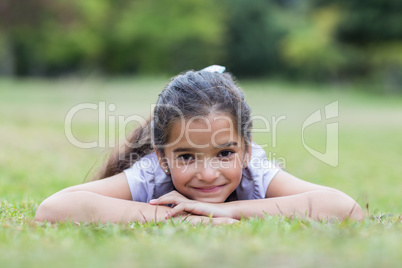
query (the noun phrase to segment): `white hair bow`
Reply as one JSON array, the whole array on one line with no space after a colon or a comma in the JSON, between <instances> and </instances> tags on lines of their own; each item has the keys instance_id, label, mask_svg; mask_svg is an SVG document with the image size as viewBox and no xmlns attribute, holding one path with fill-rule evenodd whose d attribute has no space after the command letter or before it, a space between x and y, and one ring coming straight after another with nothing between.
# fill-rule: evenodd
<instances>
[{"instance_id":1,"label":"white hair bow","mask_svg":"<svg viewBox=\"0 0 402 268\"><path fill-rule=\"evenodd\" d=\"M224 72L226 69L226 67L218 65L212 65L210 66L209 66L201 70L201 71L216 72L220 73L224 73Z\"/></svg>"}]
</instances>

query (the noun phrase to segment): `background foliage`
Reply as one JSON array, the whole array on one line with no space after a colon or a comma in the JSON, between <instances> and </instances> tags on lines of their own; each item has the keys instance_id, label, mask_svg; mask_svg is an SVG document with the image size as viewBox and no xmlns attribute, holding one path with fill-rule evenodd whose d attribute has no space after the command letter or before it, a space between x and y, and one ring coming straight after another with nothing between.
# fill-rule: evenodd
<instances>
[{"instance_id":1,"label":"background foliage","mask_svg":"<svg viewBox=\"0 0 402 268\"><path fill-rule=\"evenodd\" d=\"M49 76L71 74L96 70L104 74L166 73L170 75L188 69L196 69L213 63L225 65L238 76L277 76L325 81L347 81L359 79L379 79L390 88L400 88L402 77L402 3L398 0L341 1L327 0L248 0L193 0L189 1L147 0L123 1L99 0L73 1L57 0L3 0L0 6L0 74L7 75L28 76L32 75Z\"/></svg>"}]
</instances>

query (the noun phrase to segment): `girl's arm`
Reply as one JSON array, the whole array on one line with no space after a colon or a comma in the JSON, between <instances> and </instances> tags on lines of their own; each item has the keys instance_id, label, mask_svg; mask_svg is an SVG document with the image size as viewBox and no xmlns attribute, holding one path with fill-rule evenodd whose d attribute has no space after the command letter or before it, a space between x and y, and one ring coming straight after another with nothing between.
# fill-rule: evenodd
<instances>
[{"instance_id":1,"label":"girl's arm","mask_svg":"<svg viewBox=\"0 0 402 268\"><path fill-rule=\"evenodd\" d=\"M153 220L158 221L164 219L164 216L171 208L164 206L152 206L148 204L132 201L131 194L124 172L111 177L67 188L51 196L42 202L36 212L35 219L39 221L44 221L57 222L69 220L77 222L119 222L126 223L130 221L137 221L144 222Z\"/></svg>"},{"instance_id":2,"label":"girl's arm","mask_svg":"<svg viewBox=\"0 0 402 268\"><path fill-rule=\"evenodd\" d=\"M136 202L132 201L131 193L124 173L120 173L112 177L67 188L51 196L42 202L36 212L35 220L39 221L60 222L68 220L77 222L126 223L132 221L144 222L153 221L165 221L165 214L171 210L171 207L150 205L146 203ZM237 221L232 218L225 217L217 218L211 218L199 215L185 215L181 218L178 218L179 221L187 221L193 224L231 224Z\"/></svg>"},{"instance_id":3,"label":"girl's arm","mask_svg":"<svg viewBox=\"0 0 402 268\"><path fill-rule=\"evenodd\" d=\"M199 215L211 215L215 217L225 216L237 219L253 217L264 217L267 215L272 215L296 216L301 218L308 217L318 220L335 217L342 220L348 218L356 220L362 220L364 216L362 209L352 198L338 190L306 182L295 177L281 170L274 178L267 190L266 199L236 201L227 203L215 204L198 202L187 199L176 192L162 197L157 200L151 202L151 204L158 204L173 203L177 205L168 213L167 218L172 217L183 212L187 212Z\"/></svg>"},{"instance_id":4,"label":"girl's arm","mask_svg":"<svg viewBox=\"0 0 402 268\"><path fill-rule=\"evenodd\" d=\"M228 204L227 208L230 212L233 218L264 217L267 215L283 215L289 217L295 216L300 218L304 218L308 217L317 220L332 218L343 220L348 218L354 220L362 220L364 217L363 213L359 205L351 198L344 193L327 190L318 190L287 196L255 200L239 201Z\"/></svg>"}]
</instances>

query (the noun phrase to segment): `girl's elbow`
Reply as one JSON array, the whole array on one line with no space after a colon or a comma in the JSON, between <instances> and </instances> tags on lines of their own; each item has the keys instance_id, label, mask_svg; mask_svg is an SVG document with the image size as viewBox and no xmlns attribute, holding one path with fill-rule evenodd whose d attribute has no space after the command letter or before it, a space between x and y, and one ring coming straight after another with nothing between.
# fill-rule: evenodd
<instances>
[{"instance_id":1,"label":"girl's elbow","mask_svg":"<svg viewBox=\"0 0 402 268\"><path fill-rule=\"evenodd\" d=\"M336 210L337 210L338 218L342 220L350 219L351 220L363 221L365 216L363 211L360 205L354 200L350 197L345 194L342 193Z\"/></svg>"},{"instance_id":2,"label":"girl's elbow","mask_svg":"<svg viewBox=\"0 0 402 268\"><path fill-rule=\"evenodd\" d=\"M352 202L354 202L352 207L347 208L346 211L344 219L348 219L360 221L363 221L365 217L364 213L362 209L359 204L355 201Z\"/></svg>"},{"instance_id":3,"label":"girl's elbow","mask_svg":"<svg viewBox=\"0 0 402 268\"><path fill-rule=\"evenodd\" d=\"M35 216L35 221L39 221L42 222L46 221L53 222L55 221L54 213L52 213L52 207L50 203L46 200L41 203L36 211Z\"/></svg>"},{"instance_id":4,"label":"girl's elbow","mask_svg":"<svg viewBox=\"0 0 402 268\"><path fill-rule=\"evenodd\" d=\"M347 219L360 221L364 220L364 214L362 209L358 203L353 199L344 193L339 191L321 191L316 193L316 197L317 207L320 207L319 211L317 215L318 219L332 218L336 218L340 220L347 220ZM314 207L313 210L314 213Z\"/></svg>"},{"instance_id":5,"label":"girl's elbow","mask_svg":"<svg viewBox=\"0 0 402 268\"><path fill-rule=\"evenodd\" d=\"M72 191L68 188L54 194L43 201L39 206L35 214L35 221L46 221L54 223L57 222L65 221L70 219L72 214L77 211L77 207L78 206L74 205L75 201L80 199L81 193L78 191ZM80 208L83 208L82 204L80 204Z\"/></svg>"},{"instance_id":6,"label":"girl's elbow","mask_svg":"<svg viewBox=\"0 0 402 268\"><path fill-rule=\"evenodd\" d=\"M39 221L42 222L47 221L53 223L57 221L61 221L65 220L69 217L67 216L66 215L66 211L63 210L58 202L57 198L55 198L52 196L43 201L39 206L35 214L35 221Z\"/></svg>"}]
</instances>

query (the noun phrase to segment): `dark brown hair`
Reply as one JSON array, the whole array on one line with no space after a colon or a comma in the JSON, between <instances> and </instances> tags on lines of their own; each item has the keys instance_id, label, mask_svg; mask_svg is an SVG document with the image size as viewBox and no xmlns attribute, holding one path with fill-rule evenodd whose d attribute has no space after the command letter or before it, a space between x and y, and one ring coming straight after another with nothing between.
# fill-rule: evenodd
<instances>
[{"instance_id":1,"label":"dark brown hair","mask_svg":"<svg viewBox=\"0 0 402 268\"><path fill-rule=\"evenodd\" d=\"M232 76L228 73L222 73L200 70L202 71L189 71L172 78L161 93L160 93L153 113L153 117L147 121L147 126L140 126L134 130L124 147L113 153L110 157L100 169L93 180L101 179L112 176L119 173L133 165L138 159L152 152L154 147L163 154L163 149L169 138L170 131L176 120L188 119L198 116L206 116L212 113L219 112L225 113L231 116L234 121L237 133L241 135L245 143L246 149L250 146L252 124L250 108L246 102L243 93L233 80Z\"/></svg>"}]
</instances>

